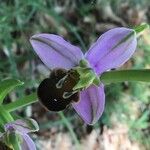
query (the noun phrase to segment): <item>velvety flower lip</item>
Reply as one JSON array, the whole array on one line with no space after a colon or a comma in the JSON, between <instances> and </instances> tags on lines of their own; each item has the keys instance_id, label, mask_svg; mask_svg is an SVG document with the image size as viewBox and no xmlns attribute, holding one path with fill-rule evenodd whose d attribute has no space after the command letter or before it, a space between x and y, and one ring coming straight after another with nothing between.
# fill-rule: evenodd
<instances>
[{"instance_id":1,"label":"velvety flower lip","mask_svg":"<svg viewBox=\"0 0 150 150\"><path fill-rule=\"evenodd\" d=\"M45 64L51 69L58 68L60 67L66 69L70 69L76 66L78 66L81 59L85 59L89 62L89 66L94 70L96 74L100 76L104 72L110 70L110 69L119 67L124 64L127 60L131 58L131 57L135 51L137 43L136 35L134 30L127 28L121 27L112 29L101 35L98 39L90 48L84 56L79 48L72 45L66 41L61 37L57 35L49 34L39 34L32 36L30 42L34 49L37 54ZM83 91L80 91L80 102L72 104L74 108L79 115L84 121L84 122L88 124L92 124L96 123L101 116L104 110L105 102L104 84L103 86L102 82L99 86L91 85Z\"/></svg>"}]
</instances>

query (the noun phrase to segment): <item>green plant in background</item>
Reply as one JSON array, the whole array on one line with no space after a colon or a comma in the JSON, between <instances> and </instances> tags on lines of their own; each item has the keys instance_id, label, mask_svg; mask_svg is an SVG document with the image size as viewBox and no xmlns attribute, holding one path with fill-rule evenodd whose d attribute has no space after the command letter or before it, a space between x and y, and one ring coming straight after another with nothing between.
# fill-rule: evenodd
<instances>
[{"instance_id":1,"label":"green plant in background","mask_svg":"<svg viewBox=\"0 0 150 150\"><path fill-rule=\"evenodd\" d=\"M0 145L0 149L4 149L3 148L4 145L10 147L8 148L16 150L25 149L32 149L32 150L36 149L36 148L33 141L32 140L29 136L28 133L38 131L39 128L38 125L35 120L29 118L25 119L19 119L17 120L2 106L3 102L4 99L7 94L16 87L19 86L21 86L23 83L18 80L11 79L7 79L0 82L0 104L1 102L0 109L0 139L1 143Z\"/></svg>"},{"instance_id":2,"label":"green plant in background","mask_svg":"<svg viewBox=\"0 0 150 150\"><path fill-rule=\"evenodd\" d=\"M96 5L96 0L91 6L91 2L86 2L81 0L78 5L75 12L79 12L76 17L82 18L76 22L71 22L65 14L65 12L61 13L55 9L56 7L62 5L54 0L49 1L35 0L20 1L16 0L12 2L8 0L2 2L1 1L0 10L0 50L0 79L2 80L7 77L21 79L19 80L24 81L24 85L16 89L16 99L19 95L18 101L22 100L26 100L26 102L33 98L34 100L36 97L35 93L24 98L26 96L25 89L37 88L41 77L37 74L31 76L35 67L33 61L35 58L35 56L31 50L28 40L31 35L38 32L46 32L57 33L63 35L69 39L74 43L78 43L85 50L89 43L91 43L98 33L95 32L95 24L94 19L90 27L94 30L89 31L91 36L87 35L87 30L83 30L87 27L83 26L82 21L87 15L88 17L96 12L95 7L103 6L100 0L100 5ZM131 103L139 101L141 105L140 110L139 108L140 114L130 125L127 120L126 123L131 127L130 131L137 134L130 134L135 136L131 139L138 139L139 141L147 143L147 148L149 142L147 141L149 137L146 133L149 133L149 128L143 129L136 129L135 125L137 120L143 115L145 110L149 110L149 84L133 83L115 84L106 87L106 92L107 99L105 113L100 121L109 126L111 126L112 122L110 118L113 111L121 122L126 120L119 115L119 113L133 112L129 108L130 105L126 104L122 99L124 95L129 95L127 99L131 99ZM142 38L139 42L140 51L143 51L144 55L135 56L133 60L134 62L133 68L136 69L145 68L147 64L149 64L149 45L143 45ZM49 123L51 127L54 124L59 125L63 125L65 126L76 116L68 114L63 117L67 118L64 120L60 115L60 120L45 122L43 125L44 128L49 128ZM120 4L124 1L118 1L110 0L111 5L116 13L117 14L120 8ZM132 7L140 4L141 8L147 6L146 3L149 4L147 0L141 0L132 2L130 0L129 3L132 3ZM64 3L65 8L70 8L70 5L76 6L76 2L72 2L68 4ZM15 111L11 106L13 104L9 104L5 107ZM149 115L146 115L147 117L146 121L142 121L149 123ZM76 138L76 136L72 136L76 140L73 140L79 142ZM73 130L69 133L74 133L73 128L69 128ZM22 72L22 69L25 65L25 68ZM23 109L24 111L28 111L27 109ZM144 59L141 60L142 56ZM128 118L129 113L127 113ZM134 122L132 126L131 125Z\"/></svg>"}]
</instances>

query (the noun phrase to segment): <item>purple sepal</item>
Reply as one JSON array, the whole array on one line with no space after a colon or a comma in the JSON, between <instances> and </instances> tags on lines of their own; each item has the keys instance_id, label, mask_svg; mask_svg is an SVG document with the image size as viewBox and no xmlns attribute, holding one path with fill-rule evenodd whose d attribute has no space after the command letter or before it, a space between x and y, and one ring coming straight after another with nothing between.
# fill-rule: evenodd
<instances>
[{"instance_id":1,"label":"purple sepal","mask_svg":"<svg viewBox=\"0 0 150 150\"><path fill-rule=\"evenodd\" d=\"M98 87L94 85L92 85L85 90L81 92L80 93L80 101L77 103L73 103L73 106L76 111L79 115L84 121L85 123L89 124L93 125L92 124L96 123L101 116L104 110L105 101L104 86L102 83L99 87Z\"/></svg>"},{"instance_id":2,"label":"purple sepal","mask_svg":"<svg viewBox=\"0 0 150 150\"><path fill-rule=\"evenodd\" d=\"M42 33L44 34L37 34L31 37L30 41L32 45L34 50L41 59L46 66L51 69L58 68L62 68L69 69L73 67L78 65L80 60L83 58L83 55L80 49L80 48L77 47L72 45L68 42L66 41L60 36L52 34L46 34Z\"/></svg>"},{"instance_id":3,"label":"purple sepal","mask_svg":"<svg viewBox=\"0 0 150 150\"><path fill-rule=\"evenodd\" d=\"M128 59L130 59L136 48L137 44L136 35L134 30L121 27L123 28L118 28L112 29L101 35L98 39L90 48L86 55L86 59L88 60L90 64L96 72L98 74L100 74L108 70L119 67L125 63Z\"/></svg>"}]
</instances>

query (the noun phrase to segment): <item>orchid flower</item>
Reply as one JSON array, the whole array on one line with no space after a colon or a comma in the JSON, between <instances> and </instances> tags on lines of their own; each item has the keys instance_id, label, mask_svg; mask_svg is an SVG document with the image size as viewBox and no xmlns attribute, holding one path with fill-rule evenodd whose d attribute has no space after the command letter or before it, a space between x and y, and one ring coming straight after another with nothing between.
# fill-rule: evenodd
<instances>
[{"instance_id":1,"label":"orchid flower","mask_svg":"<svg viewBox=\"0 0 150 150\"><path fill-rule=\"evenodd\" d=\"M26 150L36 150L36 149L35 145L33 141L28 134L28 133L37 131L39 129L38 125L35 120L31 119L18 119L18 120L8 123L4 126L5 131L0 137L0 141L5 142L3 143L11 148L13 148L15 149L14 143L16 144L18 143L17 149Z\"/></svg>"},{"instance_id":2,"label":"orchid flower","mask_svg":"<svg viewBox=\"0 0 150 150\"><path fill-rule=\"evenodd\" d=\"M105 102L104 84L100 80L99 78L101 74L112 69L117 68L124 64L132 55L135 51L137 44L136 34L134 30L127 28L121 27L112 29L101 35L95 43L91 45L88 51L84 55L79 47L73 45L66 41L60 36L52 34L37 34L31 37L30 41L35 51L42 61L52 72L49 78L43 80L39 87L38 91L38 95L40 100L48 110L57 111L62 110L71 103L73 107L80 117L88 124L92 124L96 123L101 116L104 110ZM68 83L71 82L72 86ZM69 75L69 79L65 79L68 77ZM67 82L67 84L64 83ZM64 84L64 86L61 85Z\"/></svg>"}]
</instances>

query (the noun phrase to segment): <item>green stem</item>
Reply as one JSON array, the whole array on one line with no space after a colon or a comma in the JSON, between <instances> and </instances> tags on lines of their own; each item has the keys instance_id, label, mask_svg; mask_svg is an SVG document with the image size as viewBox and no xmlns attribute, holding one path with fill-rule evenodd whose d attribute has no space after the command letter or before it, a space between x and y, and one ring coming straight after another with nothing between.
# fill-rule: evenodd
<instances>
[{"instance_id":1,"label":"green stem","mask_svg":"<svg viewBox=\"0 0 150 150\"><path fill-rule=\"evenodd\" d=\"M63 112L59 112L59 114L62 119L64 123L68 129L71 135L74 140L76 147L78 150L80 149L80 144L77 138L75 133L74 132L72 128L72 126L65 116L64 116Z\"/></svg>"},{"instance_id":2,"label":"green stem","mask_svg":"<svg viewBox=\"0 0 150 150\"><path fill-rule=\"evenodd\" d=\"M4 106L0 106L0 131L3 132L4 132L4 126L5 124L10 122L14 120L10 113L6 111L3 107Z\"/></svg>"},{"instance_id":3,"label":"green stem","mask_svg":"<svg viewBox=\"0 0 150 150\"><path fill-rule=\"evenodd\" d=\"M4 106L0 106L0 110L1 118L3 119L4 123L7 123L14 120L10 113L6 110L4 110L6 109L2 107Z\"/></svg>"},{"instance_id":4,"label":"green stem","mask_svg":"<svg viewBox=\"0 0 150 150\"><path fill-rule=\"evenodd\" d=\"M114 71L104 72L100 77L101 82L103 82L105 84L115 83L117 82L132 81L150 82L150 69L143 69L141 70L118 70Z\"/></svg>"},{"instance_id":5,"label":"green stem","mask_svg":"<svg viewBox=\"0 0 150 150\"><path fill-rule=\"evenodd\" d=\"M38 101L37 98L37 94L36 93L32 93L31 95L26 96L23 98L17 100L8 104L4 105L3 104L4 109L8 111L9 112L17 110L20 108L24 107L33 103L34 103Z\"/></svg>"},{"instance_id":6,"label":"green stem","mask_svg":"<svg viewBox=\"0 0 150 150\"><path fill-rule=\"evenodd\" d=\"M21 138L20 135L15 132L11 132L8 137L8 145L12 146L14 150L21 150L21 144L19 140L21 140L18 138Z\"/></svg>"},{"instance_id":7,"label":"green stem","mask_svg":"<svg viewBox=\"0 0 150 150\"><path fill-rule=\"evenodd\" d=\"M4 122L2 118L3 117L0 117L0 131L1 133L4 132ZM0 115L1 116L1 114Z\"/></svg>"},{"instance_id":8,"label":"green stem","mask_svg":"<svg viewBox=\"0 0 150 150\"><path fill-rule=\"evenodd\" d=\"M103 73L100 77L101 82L105 84L115 83L118 82L130 81L134 81L138 82L136 81L146 82L150 82L150 70L148 69L143 69L141 70L122 70L110 71ZM20 108L21 108L36 102L38 101L37 95L36 93L32 93L31 95L26 96L23 98L17 100L11 103L4 105L3 106L4 109L9 112L17 110Z\"/></svg>"}]
</instances>

